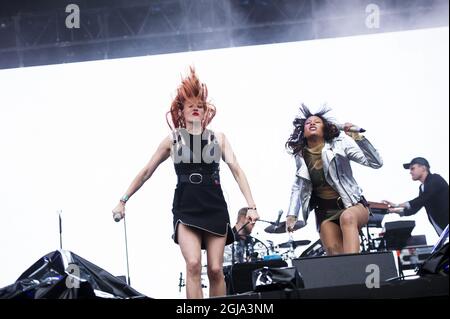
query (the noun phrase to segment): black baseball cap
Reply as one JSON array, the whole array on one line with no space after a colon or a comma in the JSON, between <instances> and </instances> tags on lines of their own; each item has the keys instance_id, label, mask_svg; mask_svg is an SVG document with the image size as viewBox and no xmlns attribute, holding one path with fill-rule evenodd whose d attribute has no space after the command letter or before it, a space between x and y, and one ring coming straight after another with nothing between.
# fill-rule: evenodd
<instances>
[{"instance_id":1,"label":"black baseball cap","mask_svg":"<svg viewBox=\"0 0 450 319\"><path fill-rule=\"evenodd\" d=\"M413 159L412 159L410 163L407 163L403 164L403 167L406 169L410 169L411 166L415 164L417 164L425 166L429 169L430 167L429 163L425 158L421 157L417 157Z\"/></svg>"}]
</instances>

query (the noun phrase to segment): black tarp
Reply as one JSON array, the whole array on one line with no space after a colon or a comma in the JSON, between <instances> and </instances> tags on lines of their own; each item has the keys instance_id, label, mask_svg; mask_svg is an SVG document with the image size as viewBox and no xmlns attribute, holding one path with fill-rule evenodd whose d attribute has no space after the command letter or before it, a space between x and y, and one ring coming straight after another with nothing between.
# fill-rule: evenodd
<instances>
[{"instance_id":1,"label":"black tarp","mask_svg":"<svg viewBox=\"0 0 450 319\"><path fill-rule=\"evenodd\" d=\"M4 288L0 289L0 299L70 299L103 298L128 299L131 298L147 298L147 297L133 289L124 281L114 276L103 269L75 254L66 250L56 250L44 256L37 261L30 267L17 279L15 283Z\"/></svg>"}]
</instances>

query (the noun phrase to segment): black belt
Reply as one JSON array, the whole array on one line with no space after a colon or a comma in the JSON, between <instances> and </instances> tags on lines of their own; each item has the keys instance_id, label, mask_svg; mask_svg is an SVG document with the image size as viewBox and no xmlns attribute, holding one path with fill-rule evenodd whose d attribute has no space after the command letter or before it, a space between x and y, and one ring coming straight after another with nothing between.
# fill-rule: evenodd
<instances>
[{"instance_id":1,"label":"black belt","mask_svg":"<svg viewBox=\"0 0 450 319\"><path fill-rule=\"evenodd\" d=\"M181 175L183 174L178 175L178 184L185 184L183 183L191 184L212 185L220 185L220 179L218 174L208 174L194 173L190 173L192 174Z\"/></svg>"},{"instance_id":2,"label":"black belt","mask_svg":"<svg viewBox=\"0 0 450 319\"><path fill-rule=\"evenodd\" d=\"M330 210L335 209L345 209L345 207L341 197L340 197L333 199L323 199L316 196L315 195L314 200L315 208L322 211ZM361 196L361 199L357 202L360 203L365 207L367 208L369 207L368 203L364 197L365 196Z\"/></svg>"},{"instance_id":3,"label":"black belt","mask_svg":"<svg viewBox=\"0 0 450 319\"><path fill-rule=\"evenodd\" d=\"M315 199L316 208L321 211L345 209L345 207L341 198L342 197L340 197L333 199L324 199L317 197L315 197L314 201Z\"/></svg>"}]
</instances>

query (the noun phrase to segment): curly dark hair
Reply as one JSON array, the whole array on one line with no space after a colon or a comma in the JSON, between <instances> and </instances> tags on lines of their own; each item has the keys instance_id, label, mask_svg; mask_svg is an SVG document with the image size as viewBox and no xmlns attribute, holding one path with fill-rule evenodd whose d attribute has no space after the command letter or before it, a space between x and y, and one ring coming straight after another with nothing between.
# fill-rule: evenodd
<instances>
[{"instance_id":1,"label":"curly dark hair","mask_svg":"<svg viewBox=\"0 0 450 319\"><path fill-rule=\"evenodd\" d=\"M303 151L303 148L308 145L306 139L304 136L304 127L306 120L312 116L317 116L323 121L324 125L324 137L325 141L329 142L340 134L339 130L332 120L324 116L331 110L324 105L317 113L312 113L306 105L302 104L299 108L301 115L295 118L293 122L294 127L294 131L289 138L285 144L285 146L288 152L293 155L297 154Z\"/></svg>"}]
</instances>

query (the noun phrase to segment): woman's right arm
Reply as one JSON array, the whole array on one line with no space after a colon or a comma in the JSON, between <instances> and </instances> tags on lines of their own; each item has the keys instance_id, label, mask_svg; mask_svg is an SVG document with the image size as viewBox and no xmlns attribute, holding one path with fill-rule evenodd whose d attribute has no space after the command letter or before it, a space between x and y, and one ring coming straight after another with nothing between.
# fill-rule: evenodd
<instances>
[{"instance_id":1,"label":"woman's right arm","mask_svg":"<svg viewBox=\"0 0 450 319\"><path fill-rule=\"evenodd\" d=\"M362 165L377 169L383 167L383 160L378 152L369 141L363 136L358 136L355 140L351 137L345 136L343 139L344 148L347 155L349 159Z\"/></svg>"},{"instance_id":2,"label":"woman's right arm","mask_svg":"<svg viewBox=\"0 0 450 319\"><path fill-rule=\"evenodd\" d=\"M136 191L140 189L145 182L150 178L158 166L167 159L170 155L172 140L169 136L162 141L153 155L149 161L133 180L123 196L117 205L113 210L113 218L119 213L121 218L123 218L125 214L125 203Z\"/></svg>"}]
</instances>

